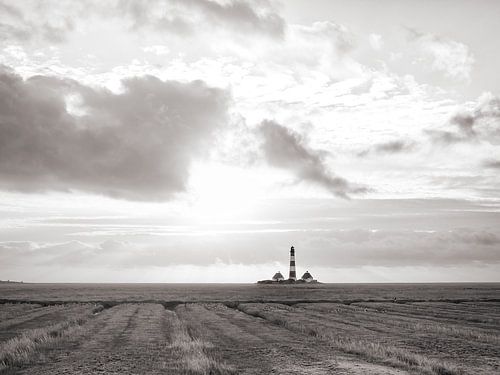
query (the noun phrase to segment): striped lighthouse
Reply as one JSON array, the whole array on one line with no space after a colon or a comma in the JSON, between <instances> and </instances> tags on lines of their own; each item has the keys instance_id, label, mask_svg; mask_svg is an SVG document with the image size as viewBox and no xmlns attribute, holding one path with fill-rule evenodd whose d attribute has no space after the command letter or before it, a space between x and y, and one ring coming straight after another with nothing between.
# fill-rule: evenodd
<instances>
[{"instance_id":1,"label":"striped lighthouse","mask_svg":"<svg viewBox=\"0 0 500 375\"><path fill-rule=\"evenodd\" d=\"M296 277L295 260L295 251L293 245L290 250L290 264L289 279L292 280L296 281Z\"/></svg>"}]
</instances>

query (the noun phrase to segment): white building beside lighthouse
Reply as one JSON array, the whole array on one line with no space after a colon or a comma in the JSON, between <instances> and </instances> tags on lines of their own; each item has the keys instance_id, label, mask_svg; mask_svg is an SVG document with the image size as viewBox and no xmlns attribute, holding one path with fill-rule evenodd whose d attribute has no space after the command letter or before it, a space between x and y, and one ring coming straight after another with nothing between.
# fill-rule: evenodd
<instances>
[{"instance_id":1,"label":"white building beside lighthouse","mask_svg":"<svg viewBox=\"0 0 500 375\"><path fill-rule=\"evenodd\" d=\"M275 281L282 281L284 280L284 276L279 271L273 276L272 280Z\"/></svg>"},{"instance_id":2,"label":"white building beside lighthouse","mask_svg":"<svg viewBox=\"0 0 500 375\"><path fill-rule=\"evenodd\" d=\"M301 279L305 281L306 282L312 282L314 279L311 274L307 271L303 274L303 275Z\"/></svg>"}]
</instances>

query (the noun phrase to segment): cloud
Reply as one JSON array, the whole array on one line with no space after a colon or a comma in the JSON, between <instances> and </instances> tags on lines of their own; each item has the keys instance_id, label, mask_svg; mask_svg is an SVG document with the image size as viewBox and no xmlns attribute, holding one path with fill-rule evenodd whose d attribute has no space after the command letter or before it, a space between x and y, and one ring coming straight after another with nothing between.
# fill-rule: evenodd
<instances>
[{"instance_id":1,"label":"cloud","mask_svg":"<svg viewBox=\"0 0 500 375\"><path fill-rule=\"evenodd\" d=\"M0 2L0 41L10 41L23 42L44 40L53 43L59 43L65 40L67 33L74 29L74 21L72 16L78 14L78 10L81 10L81 5L69 4L58 2L58 11L54 11L50 5L41 3L9 1L4 0Z\"/></svg>"},{"instance_id":2,"label":"cloud","mask_svg":"<svg viewBox=\"0 0 500 375\"><path fill-rule=\"evenodd\" d=\"M348 198L350 194L359 194L368 191L365 187L358 186L349 182L344 178L336 176L329 171L324 161L324 152L311 149L307 146L304 139L297 133L273 121L265 120L260 125L258 130L263 139L262 148L266 160L270 165L292 171L300 180L311 182L316 184L326 189L336 196L344 198Z\"/></svg>"},{"instance_id":3,"label":"cloud","mask_svg":"<svg viewBox=\"0 0 500 375\"><path fill-rule=\"evenodd\" d=\"M114 0L108 1L84 0L77 2L49 1L43 2L2 0L0 4L0 40L23 42L44 40L53 43L64 42L68 33L75 29L76 25L84 19L97 16L107 19L116 18L129 21L132 30L148 29L182 36L200 32L207 29L227 31L239 34L257 33L275 38L282 38L286 23L267 1L252 3L242 0L235 0L224 2L208 0Z\"/></svg>"},{"instance_id":4,"label":"cloud","mask_svg":"<svg viewBox=\"0 0 500 375\"><path fill-rule=\"evenodd\" d=\"M347 230L304 231L273 233L240 233L199 238L195 236L172 237L156 245L144 244L113 240L95 243L76 241L53 243L23 242L0 242L0 264L9 267L20 265L24 267L51 265L76 266L84 268L99 266L125 269L185 265L207 266L220 262L226 264L262 264L287 261L287 247L292 236L300 258L299 268L325 266L338 267L383 266L387 267L408 266L435 266L450 267L460 265L483 265L500 263L500 253L497 249L500 244L500 235L492 230L456 228L451 230L433 231L353 229Z\"/></svg>"},{"instance_id":5,"label":"cloud","mask_svg":"<svg viewBox=\"0 0 500 375\"><path fill-rule=\"evenodd\" d=\"M481 141L496 144L500 144L500 99L490 93L485 93L479 97L474 109L470 111L463 110L453 115L446 125L446 130L427 130L426 133L430 136L433 141L446 144L450 144L462 142L468 142Z\"/></svg>"},{"instance_id":6,"label":"cloud","mask_svg":"<svg viewBox=\"0 0 500 375\"><path fill-rule=\"evenodd\" d=\"M144 47L141 49L145 52L154 54L160 56L164 55L168 55L170 52L169 48L167 46L163 45L154 45L150 46Z\"/></svg>"},{"instance_id":7,"label":"cloud","mask_svg":"<svg viewBox=\"0 0 500 375\"><path fill-rule=\"evenodd\" d=\"M280 43L269 44L266 49L259 47L256 52L260 50L265 53L262 57L267 61L271 61L282 65L284 70L295 69L304 77L319 72L336 80L360 74L359 65L349 57L355 45L354 37L348 28L343 25L327 21L318 21L308 25L300 25L292 24L288 26L284 42Z\"/></svg>"},{"instance_id":8,"label":"cloud","mask_svg":"<svg viewBox=\"0 0 500 375\"><path fill-rule=\"evenodd\" d=\"M277 14L269 3L265 1L251 3L246 1L238 0L223 2L208 0L187 0L151 1L119 0L115 9L131 18L134 29L147 28L152 28L159 31L168 31L179 34L190 34L198 30L201 26L216 29L228 29L239 34L252 33L282 38L284 31L285 23L282 17ZM113 12L109 8L107 12Z\"/></svg>"},{"instance_id":9,"label":"cloud","mask_svg":"<svg viewBox=\"0 0 500 375\"><path fill-rule=\"evenodd\" d=\"M380 50L383 46L384 42L382 36L379 34L374 33L370 33L368 38L369 40L370 46L375 50Z\"/></svg>"},{"instance_id":10,"label":"cloud","mask_svg":"<svg viewBox=\"0 0 500 375\"><path fill-rule=\"evenodd\" d=\"M415 43L424 55L424 59L430 61L432 70L438 71L443 73L449 78L465 81L469 81L471 73L475 60L467 45L447 38L435 35L431 33L423 33L411 28L407 28L408 38L411 42Z\"/></svg>"},{"instance_id":11,"label":"cloud","mask_svg":"<svg viewBox=\"0 0 500 375\"><path fill-rule=\"evenodd\" d=\"M410 152L414 150L417 144L413 141L409 140L398 139L392 141L381 143L376 144L371 147L364 150L357 154L360 157L364 157L370 154L382 154L380 155L388 154L392 154Z\"/></svg>"},{"instance_id":12,"label":"cloud","mask_svg":"<svg viewBox=\"0 0 500 375\"><path fill-rule=\"evenodd\" d=\"M122 80L123 91L118 93L86 86L72 80L41 76L36 76L24 80L11 70L4 68L0 71L0 188L24 191L67 190L79 190L136 200L158 200L167 199L173 194L184 190L189 175L188 168L193 157L202 155L210 145L214 131L225 124L228 99L225 91L209 87L203 82L180 83L175 81L162 81L152 75Z\"/></svg>"},{"instance_id":13,"label":"cloud","mask_svg":"<svg viewBox=\"0 0 500 375\"><path fill-rule=\"evenodd\" d=\"M307 239L301 246L309 249L309 256L320 264L336 264L346 266L370 265L375 266L433 266L437 265L446 266L462 265L471 263L487 265L487 264L500 263L500 252L496 251L500 243L500 238L498 233L486 230L475 230L464 228L457 228L452 230L442 231L412 231L408 230L394 231L377 231L361 229L356 230L336 231Z\"/></svg>"},{"instance_id":14,"label":"cloud","mask_svg":"<svg viewBox=\"0 0 500 375\"><path fill-rule=\"evenodd\" d=\"M221 4L215 1L201 0L176 0L180 4L188 4L194 8L197 8L205 14L209 18L213 19L214 24L222 22L230 25L236 30L240 32L255 31L274 36L282 37L284 29L284 20L272 10L268 3L264 2L260 2L260 7L258 2L252 4L242 1L232 1L225 4Z\"/></svg>"},{"instance_id":15,"label":"cloud","mask_svg":"<svg viewBox=\"0 0 500 375\"><path fill-rule=\"evenodd\" d=\"M500 169L500 160L490 159L483 161L482 166L486 168L496 169Z\"/></svg>"}]
</instances>

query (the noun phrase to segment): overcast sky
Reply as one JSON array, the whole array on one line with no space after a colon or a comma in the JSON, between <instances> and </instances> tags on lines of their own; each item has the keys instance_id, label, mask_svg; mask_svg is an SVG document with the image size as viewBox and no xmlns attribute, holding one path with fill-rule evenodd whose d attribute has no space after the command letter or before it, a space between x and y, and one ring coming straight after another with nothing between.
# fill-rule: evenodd
<instances>
[{"instance_id":1,"label":"overcast sky","mask_svg":"<svg viewBox=\"0 0 500 375\"><path fill-rule=\"evenodd\" d=\"M271 277L277 271L288 274L289 246L295 245L298 276L307 270L322 282L500 281L500 48L500 2L483 0L423 1L266 1L183 0L35 1L0 0L0 279L42 282L250 282Z\"/></svg>"}]
</instances>

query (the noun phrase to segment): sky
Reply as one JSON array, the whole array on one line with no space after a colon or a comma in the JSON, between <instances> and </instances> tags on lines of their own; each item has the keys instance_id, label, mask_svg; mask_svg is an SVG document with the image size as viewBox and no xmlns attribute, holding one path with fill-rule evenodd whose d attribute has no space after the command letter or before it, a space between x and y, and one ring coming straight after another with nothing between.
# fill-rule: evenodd
<instances>
[{"instance_id":1,"label":"sky","mask_svg":"<svg viewBox=\"0 0 500 375\"><path fill-rule=\"evenodd\" d=\"M424 1L236 0L186 0L26 1L0 0L0 279L36 282L251 282L272 277L277 270L288 275L289 247L295 246L298 277L307 271L322 282L500 282L500 48L500 2L483 0Z\"/></svg>"}]
</instances>

